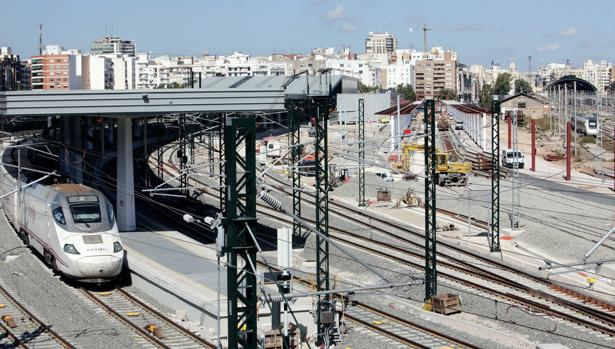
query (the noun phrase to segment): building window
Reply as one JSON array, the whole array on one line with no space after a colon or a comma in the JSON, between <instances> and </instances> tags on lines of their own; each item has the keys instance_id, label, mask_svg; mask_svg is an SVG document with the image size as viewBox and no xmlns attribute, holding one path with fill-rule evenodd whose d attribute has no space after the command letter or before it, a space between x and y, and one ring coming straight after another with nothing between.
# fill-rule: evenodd
<instances>
[{"instance_id":1,"label":"building window","mask_svg":"<svg viewBox=\"0 0 615 349\"><path fill-rule=\"evenodd\" d=\"M526 108L526 103L524 102L519 102L518 104L518 108Z\"/></svg>"}]
</instances>

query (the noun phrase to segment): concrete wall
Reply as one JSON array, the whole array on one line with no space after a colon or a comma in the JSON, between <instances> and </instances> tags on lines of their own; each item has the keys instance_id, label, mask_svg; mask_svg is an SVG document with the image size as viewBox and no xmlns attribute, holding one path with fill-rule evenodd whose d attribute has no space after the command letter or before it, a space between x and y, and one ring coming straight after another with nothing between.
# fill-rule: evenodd
<instances>
[{"instance_id":1,"label":"concrete wall","mask_svg":"<svg viewBox=\"0 0 615 349\"><path fill-rule=\"evenodd\" d=\"M358 119L358 101L361 97L364 99L365 113L365 119L367 122L372 121L377 121L379 117L375 113L388 108L392 106L390 93L384 93L380 94L337 94L337 104L338 118L341 123L346 121L351 122L356 122Z\"/></svg>"}]
</instances>

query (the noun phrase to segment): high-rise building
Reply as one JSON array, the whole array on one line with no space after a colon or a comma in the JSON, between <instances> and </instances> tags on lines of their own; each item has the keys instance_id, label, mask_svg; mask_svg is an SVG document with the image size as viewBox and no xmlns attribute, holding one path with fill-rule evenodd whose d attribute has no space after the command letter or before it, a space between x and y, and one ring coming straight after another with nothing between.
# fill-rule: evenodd
<instances>
[{"instance_id":1,"label":"high-rise building","mask_svg":"<svg viewBox=\"0 0 615 349\"><path fill-rule=\"evenodd\" d=\"M3 46L5 47L0 47L0 91L26 90L30 89L30 71L27 62L21 61L19 55L13 55L10 47Z\"/></svg>"},{"instance_id":2,"label":"high-rise building","mask_svg":"<svg viewBox=\"0 0 615 349\"><path fill-rule=\"evenodd\" d=\"M114 81L113 64L110 57L97 55L82 56L82 88L89 90L98 90L113 89Z\"/></svg>"},{"instance_id":3,"label":"high-rise building","mask_svg":"<svg viewBox=\"0 0 615 349\"><path fill-rule=\"evenodd\" d=\"M134 40L122 40L121 38L114 36L104 36L104 37L96 41L91 44L91 54L112 54L127 55L131 57L136 57L136 48Z\"/></svg>"},{"instance_id":4,"label":"high-rise building","mask_svg":"<svg viewBox=\"0 0 615 349\"><path fill-rule=\"evenodd\" d=\"M62 53L60 54L46 54L39 56L33 56L31 62L31 85L33 90L72 90L81 88L81 55Z\"/></svg>"},{"instance_id":5,"label":"high-rise building","mask_svg":"<svg viewBox=\"0 0 615 349\"><path fill-rule=\"evenodd\" d=\"M615 66L613 66L612 68L611 66L610 73L610 80L611 82L615 82Z\"/></svg>"},{"instance_id":6,"label":"high-rise building","mask_svg":"<svg viewBox=\"0 0 615 349\"><path fill-rule=\"evenodd\" d=\"M397 40L392 34L387 32L383 33L379 33L369 32L365 42L365 53L380 53L393 54L397 48Z\"/></svg>"},{"instance_id":7,"label":"high-rise building","mask_svg":"<svg viewBox=\"0 0 615 349\"><path fill-rule=\"evenodd\" d=\"M583 64L583 69L582 78L590 82L600 91L604 91L606 87L610 84L610 79L612 64L604 60L597 62L593 62L592 60L588 60Z\"/></svg>"},{"instance_id":8,"label":"high-rise building","mask_svg":"<svg viewBox=\"0 0 615 349\"><path fill-rule=\"evenodd\" d=\"M439 91L443 89L448 89L457 92L456 79L457 75L456 70L457 69L456 58L453 52L446 51L441 59L429 59L417 61L416 68L416 84L415 88L417 99L433 98L439 96Z\"/></svg>"}]
</instances>

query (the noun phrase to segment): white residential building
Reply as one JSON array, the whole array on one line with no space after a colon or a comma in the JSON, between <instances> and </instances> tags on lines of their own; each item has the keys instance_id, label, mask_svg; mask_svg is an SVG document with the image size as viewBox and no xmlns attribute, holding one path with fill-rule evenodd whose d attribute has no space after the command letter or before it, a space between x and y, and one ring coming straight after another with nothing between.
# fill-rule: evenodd
<instances>
[{"instance_id":1,"label":"white residential building","mask_svg":"<svg viewBox=\"0 0 615 349\"><path fill-rule=\"evenodd\" d=\"M410 63L405 63L397 62L399 63L388 65L386 71L387 82L386 87L388 89L395 88L401 84L408 84L415 88L415 65Z\"/></svg>"},{"instance_id":2,"label":"white residential building","mask_svg":"<svg viewBox=\"0 0 615 349\"><path fill-rule=\"evenodd\" d=\"M113 89L113 79L114 79L111 59L103 56L91 56L87 55L82 57L82 88L90 90L98 90Z\"/></svg>"},{"instance_id":3,"label":"white residential building","mask_svg":"<svg viewBox=\"0 0 615 349\"><path fill-rule=\"evenodd\" d=\"M335 59L329 59L325 61L325 68L331 68L333 75L345 75L359 79L362 84L368 86L379 86L379 72L370 70L370 67L367 61L361 60Z\"/></svg>"},{"instance_id":4,"label":"white residential building","mask_svg":"<svg viewBox=\"0 0 615 349\"><path fill-rule=\"evenodd\" d=\"M135 67L135 61L134 57L130 57L125 55L117 55L117 56L110 58L112 64L113 78L113 90L121 90L134 89L136 88Z\"/></svg>"},{"instance_id":5,"label":"white residential building","mask_svg":"<svg viewBox=\"0 0 615 349\"><path fill-rule=\"evenodd\" d=\"M583 69L582 78L592 83L598 90L598 91L603 92L610 83L610 71L612 64L602 59L600 62L593 62L592 60L588 60L583 64Z\"/></svg>"}]
</instances>

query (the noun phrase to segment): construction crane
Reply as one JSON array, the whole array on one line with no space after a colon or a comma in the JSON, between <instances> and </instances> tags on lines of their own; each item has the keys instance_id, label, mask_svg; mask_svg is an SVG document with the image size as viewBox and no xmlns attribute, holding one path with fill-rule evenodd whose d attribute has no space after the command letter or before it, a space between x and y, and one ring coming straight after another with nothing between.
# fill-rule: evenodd
<instances>
[{"instance_id":1,"label":"construction crane","mask_svg":"<svg viewBox=\"0 0 615 349\"><path fill-rule=\"evenodd\" d=\"M410 27L409 30L411 32L418 31L419 29L423 31L424 41L424 52L427 53L428 45L428 31L437 31L460 32L464 32L481 31L481 29L479 28L466 27L454 28L428 28L426 24L424 24L422 28L414 28Z\"/></svg>"}]
</instances>

